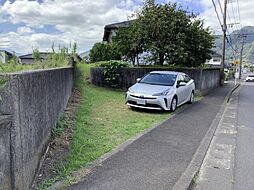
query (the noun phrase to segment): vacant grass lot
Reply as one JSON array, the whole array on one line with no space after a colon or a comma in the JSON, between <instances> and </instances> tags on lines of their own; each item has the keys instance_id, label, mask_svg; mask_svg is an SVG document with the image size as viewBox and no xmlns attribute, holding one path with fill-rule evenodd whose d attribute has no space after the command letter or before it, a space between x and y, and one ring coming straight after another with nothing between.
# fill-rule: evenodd
<instances>
[{"instance_id":1,"label":"vacant grass lot","mask_svg":"<svg viewBox=\"0 0 254 190\"><path fill-rule=\"evenodd\" d=\"M65 164L58 167L58 175L56 178L46 181L40 185L37 189L45 189L51 185L56 181L64 178L64 182L68 185L76 181L76 177L72 178L70 174L83 167L87 166L92 162L101 156L117 147L119 145L129 139L141 133L146 129L150 128L166 119L170 116L170 112L158 112L135 110L129 109L125 104L125 92L120 90L103 88L92 85L89 81L90 69L94 65L78 64L76 70L75 86L81 91L81 103L76 115L75 132L70 147L69 155ZM203 97L195 97L196 101L201 99ZM182 109L186 106L183 106L177 109Z\"/></svg>"},{"instance_id":2,"label":"vacant grass lot","mask_svg":"<svg viewBox=\"0 0 254 190\"><path fill-rule=\"evenodd\" d=\"M97 158L110 151L120 144L147 129L169 117L170 112L148 112L136 111L128 108L125 104L125 92L119 90L102 88L94 86L89 83L89 74L91 65L79 64L77 67L79 76L76 81L76 85L81 90L82 98L80 107L77 112L76 127L68 159L68 161L64 167L63 173L68 174L93 161Z\"/></svg>"}]
</instances>

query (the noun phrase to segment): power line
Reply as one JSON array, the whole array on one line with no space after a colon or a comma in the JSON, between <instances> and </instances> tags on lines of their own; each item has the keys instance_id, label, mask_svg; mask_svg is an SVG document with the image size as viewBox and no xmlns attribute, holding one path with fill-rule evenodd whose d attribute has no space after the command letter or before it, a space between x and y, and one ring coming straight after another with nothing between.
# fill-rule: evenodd
<instances>
[{"instance_id":1,"label":"power line","mask_svg":"<svg viewBox=\"0 0 254 190\"><path fill-rule=\"evenodd\" d=\"M231 4L232 14L233 12L233 17L231 18L234 18L233 22L232 22L229 11L227 9L228 0L225 0L224 3L225 3L224 12L222 9L221 2L218 0L219 7L224 21L222 22L225 24L222 24L221 18L218 9L214 0L212 0L212 1L216 15L220 25L223 32L223 36L231 50L231 55L235 58L233 59L237 59L237 56L240 51L240 47L238 47L238 44L242 43L242 37L243 39L241 27L242 29L241 20L239 4L239 1L237 0L237 4L238 20L236 18L233 4ZM227 15L230 22L233 27L231 28L232 30L231 35L229 29L226 22ZM233 28L235 26L236 30L240 30L238 32L238 34L234 34L235 38L234 42L236 43L233 45L232 35L235 30ZM223 50L225 45L224 43L226 42L223 42ZM224 54L225 54L224 51L225 51L224 49L222 54ZM240 26L240 29L238 29L238 26ZM225 59L225 55L224 55L224 59Z\"/></svg>"},{"instance_id":2,"label":"power line","mask_svg":"<svg viewBox=\"0 0 254 190\"><path fill-rule=\"evenodd\" d=\"M229 10L227 13L228 17L230 22L230 24L227 24L231 27L227 28L227 32L230 40L230 42L232 45L233 46L232 42L233 43L232 37L231 37L233 32L236 30L240 30L237 26L240 24L238 20L236 19L235 14L233 3L233 1L231 0L232 1L228 1L228 3L231 3L231 8L233 17L232 15L232 18ZM238 43L240 43L241 42L238 34L236 37L234 34L235 47L231 47L235 50L233 51L237 51L238 47ZM222 7L220 1L218 0L221 11L222 9ZM233 30L232 31L231 34L229 34L229 29ZM233 20L230 19L233 18ZM236 27L234 27L235 25Z\"/></svg>"},{"instance_id":3,"label":"power line","mask_svg":"<svg viewBox=\"0 0 254 190\"><path fill-rule=\"evenodd\" d=\"M222 31L226 30L226 33L227 31L229 37L226 36L226 39L228 43L232 49L234 52L235 50L233 46L232 41L232 40L231 38L228 30L227 27L224 29L221 21L220 18L217 8L216 4L215 4L214 0L212 0L213 5L216 13L217 18L220 24ZM218 1L219 3L220 9L222 14L223 14L222 7L220 3L220 1Z\"/></svg>"},{"instance_id":4,"label":"power line","mask_svg":"<svg viewBox=\"0 0 254 190\"><path fill-rule=\"evenodd\" d=\"M241 23L241 19L240 12L239 0L237 0L237 5L239 18L239 22Z\"/></svg>"},{"instance_id":5,"label":"power line","mask_svg":"<svg viewBox=\"0 0 254 190\"><path fill-rule=\"evenodd\" d=\"M224 14L222 8L220 1L221 0L217 0L221 11L222 15ZM231 24L232 23L231 20L229 13L228 15L229 23ZM225 12L225 14L226 14L226 13Z\"/></svg>"},{"instance_id":6,"label":"power line","mask_svg":"<svg viewBox=\"0 0 254 190\"><path fill-rule=\"evenodd\" d=\"M214 1L215 0L212 0L212 1L216 14L218 20L223 31L223 26L218 13L216 5Z\"/></svg>"}]
</instances>

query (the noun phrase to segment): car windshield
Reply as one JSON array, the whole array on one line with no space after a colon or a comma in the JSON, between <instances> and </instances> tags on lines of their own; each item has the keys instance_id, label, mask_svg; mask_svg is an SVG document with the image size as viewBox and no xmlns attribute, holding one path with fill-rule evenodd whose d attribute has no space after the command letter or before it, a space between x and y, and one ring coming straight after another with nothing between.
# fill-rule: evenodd
<instances>
[{"instance_id":1,"label":"car windshield","mask_svg":"<svg viewBox=\"0 0 254 190\"><path fill-rule=\"evenodd\" d=\"M151 73L147 75L139 82L142 83L154 85L173 86L176 80L177 75L175 74L169 74L155 73Z\"/></svg>"}]
</instances>

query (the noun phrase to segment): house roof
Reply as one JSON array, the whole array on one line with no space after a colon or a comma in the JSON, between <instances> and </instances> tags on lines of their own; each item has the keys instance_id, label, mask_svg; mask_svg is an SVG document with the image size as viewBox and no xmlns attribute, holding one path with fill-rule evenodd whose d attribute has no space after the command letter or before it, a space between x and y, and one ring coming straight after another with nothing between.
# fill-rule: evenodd
<instances>
[{"instance_id":1,"label":"house roof","mask_svg":"<svg viewBox=\"0 0 254 190\"><path fill-rule=\"evenodd\" d=\"M31 52L30 54L26 54L26 55L19 56L20 59L34 59L33 56L33 55ZM42 59L44 59L49 58L47 57L51 54L48 52L40 52L40 58Z\"/></svg>"},{"instance_id":2,"label":"house roof","mask_svg":"<svg viewBox=\"0 0 254 190\"><path fill-rule=\"evenodd\" d=\"M126 27L130 26L130 24L135 20L129 20L131 21L126 21L110 24L105 26L104 28L104 32L103 41L108 41L111 31L117 29L121 27Z\"/></svg>"},{"instance_id":3,"label":"house roof","mask_svg":"<svg viewBox=\"0 0 254 190\"><path fill-rule=\"evenodd\" d=\"M222 57L222 55L216 52L212 52L211 56L214 57Z\"/></svg>"},{"instance_id":4,"label":"house roof","mask_svg":"<svg viewBox=\"0 0 254 190\"><path fill-rule=\"evenodd\" d=\"M122 21L124 22L120 22L107 25L103 28L107 29L116 29L120 27L128 27L132 21Z\"/></svg>"},{"instance_id":5,"label":"house roof","mask_svg":"<svg viewBox=\"0 0 254 190\"><path fill-rule=\"evenodd\" d=\"M40 52L40 58L42 59L46 59L50 56L51 52ZM31 52L30 54L26 54L26 55L19 56L20 59L34 59L33 55ZM77 53L77 57L80 61L81 59L81 58ZM72 54L67 54L70 55Z\"/></svg>"},{"instance_id":6,"label":"house roof","mask_svg":"<svg viewBox=\"0 0 254 190\"><path fill-rule=\"evenodd\" d=\"M4 52L5 53L9 56L12 56L14 54L6 50L0 49L0 52Z\"/></svg>"}]
</instances>

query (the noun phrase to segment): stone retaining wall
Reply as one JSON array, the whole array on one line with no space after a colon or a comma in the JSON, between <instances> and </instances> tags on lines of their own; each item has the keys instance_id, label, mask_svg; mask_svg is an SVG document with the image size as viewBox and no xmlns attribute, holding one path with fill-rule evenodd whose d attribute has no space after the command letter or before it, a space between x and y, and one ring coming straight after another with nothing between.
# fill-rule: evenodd
<instances>
[{"instance_id":1,"label":"stone retaining wall","mask_svg":"<svg viewBox=\"0 0 254 190\"><path fill-rule=\"evenodd\" d=\"M10 146L12 147L9 162L5 162L6 167L11 167L10 174L6 173L4 168L0 167L0 189L5 189L26 190L30 189L33 180L49 141L52 129L56 124L59 117L64 111L71 93L73 84L73 67L65 67L67 68L62 68L20 72L9 74L0 74L0 80L7 80L5 85L0 91L0 115L11 115L12 119L11 124L12 128L11 133L7 124L0 128L0 132L3 131L7 135L0 135L0 147L7 146L10 140ZM6 179L11 177L11 185L7 189L8 183L1 183L1 175L5 175ZM7 157L8 147L6 152L2 152L2 148L0 155L3 154ZM7 136L12 137L8 140Z\"/></svg>"},{"instance_id":2,"label":"stone retaining wall","mask_svg":"<svg viewBox=\"0 0 254 190\"><path fill-rule=\"evenodd\" d=\"M195 82L197 92L203 95L207 93L211 90L219 86L220 84L220 69L214 68L203 69L197 68L191 68L181 69L177 68L173 69L161 68L124 68L120 70L119 85L120 88L125 90L129 88L131 85L135 84L137 78L141 78L142 77L146 74L152 71L171 70L183 72L189 75ZM105 80L103 74L103 68L91 68L91 83L95 85L104 87L108 87L108 85Z\"/></svg>"}]
</instances>

